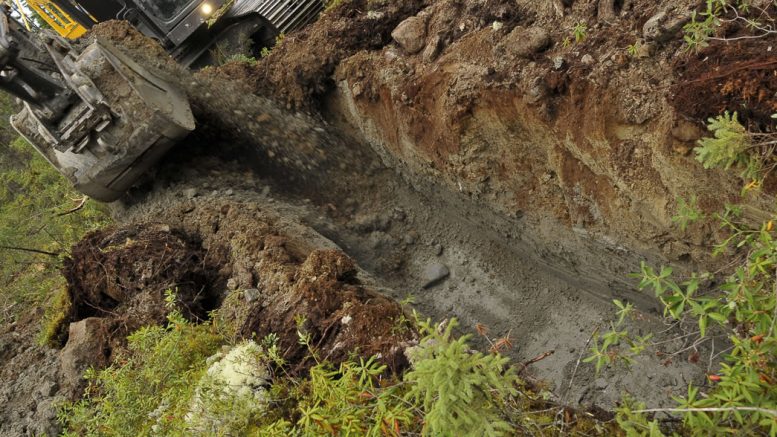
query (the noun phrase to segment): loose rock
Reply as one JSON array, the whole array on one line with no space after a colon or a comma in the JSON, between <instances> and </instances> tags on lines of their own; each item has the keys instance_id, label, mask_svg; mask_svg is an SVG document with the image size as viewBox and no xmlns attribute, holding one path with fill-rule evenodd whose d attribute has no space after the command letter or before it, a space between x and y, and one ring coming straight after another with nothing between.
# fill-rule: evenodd
<instances>
[{"instance_id":1,"label":"loose rock","mask_svg":"<svg viewBox=\"0 0 777 437\"><path fill-rule=\"evenodd\" d=\"M427 266L424 270L423 275L424 283L423 288L429 288L439 283L445 279L450 276L450 271L448 267L443 264L439 263L432 263Z\"/></svg>"},{"instance_id":2,"label":"loose rock","mask_svg":"<svg viewBox=\"0 0 777 437\"><path fill-rule=\"evenodd\" d=\"M83 375L84 371L91 367L98 368L104 367L108 362L107 350L109 346L106 321L102 318L90 317L70 324L68 342L60 354L60 366L65 385L75 393L79 393L85 386Z\"/></svg>"},{"instance_id":3,"label":"loose rock","mask_svg":"<svg viewBox=\"0 0 777 437\"><path fill-rule=\"evenodd\" d=\"M544 28L540 27L524 28L526 27L516 27L496 46L495 53L503 55L507 54L520 57L528 57L545 49L550 46L551 40L550 35Z\"/></svg>"},{"instance_id":4,"label":"loose rock","mask_svg":"<svg viewBox=\"0 0 777 437\"><path fill-rule=\"evenodd\" d=\"M416 16L407 19L402 22L392 31L391 36L408 54L414 54L420 52L426 45L427 23L425 18Z\"/></svg>"}]
</instances>

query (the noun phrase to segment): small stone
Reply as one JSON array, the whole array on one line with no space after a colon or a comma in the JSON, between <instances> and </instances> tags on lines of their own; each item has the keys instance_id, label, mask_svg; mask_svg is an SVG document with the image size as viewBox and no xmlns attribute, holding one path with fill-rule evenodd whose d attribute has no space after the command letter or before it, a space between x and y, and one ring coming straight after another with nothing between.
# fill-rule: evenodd
<instances>
[{"instance_id":1,"label":"small stone","mask_svg":"<svg viewBox=\"0 0 777 437\"><path fill-rule=\"evenodd\" d=\"M58 384L55 382L47 379L42 382L38 391L41 396L45 398L49 398L55 394L59 388Z\"/></svg>"},{"instance_id":2,"label":"small stone","mask_svg":"<svg viewBox=\"0 0 777 437\"><path fill-rule=\"evenodd\" d=\"M198 190L195 188L188 188L183 191L184 196L189 199L193 199L199 195Z\"/></svg>"},{"instance_id":3,"label":"small stone","mask_svg":"<svg viewBox=\"0 0 777 437\"><path fill-rule=\"evenodd\" d=\"M391 36L408 54L414 54L419 52L426 46L427 26L425 17L413 16L403 21L392 31Z\"/></svg>"},{"instance_id":4,"label":"small stone","mask_svg":"<svg viewBox=\"0 0 777 437\"><path fill-rule=\"evenodd\" d=\"M352 320L352 318L350 315L346 315L341 319L341 323L344 325L348 325Z\"/></svg>"},{"instance_id":5,"label":"small stone","mask_svg":"<svg viewBox=\"0 0 777 437\"><path fill-rule=\"evenodd\" d=\"M675 127L672 128L671 132L673 137L681 141L688 142L694 142L701 138L704 134L704 132L700 127L693 123L685 120L680 120Z\"/></svg>"},{"instance_id":6,"label":"small stone","mask_svg":"<svg viewBox=\"0 0 777 437\"><path fill-rule=\"evenodd\" d=\"M232 196L234 194L234 190L230 188L231 189L227 189L225 193L226 196Z\"/></svg>"},{"instance_id":7,"label":"small stone","mask_svg":"<svg viewBox=\"0 0 777 437\"><path fill-rule=\"evenodd\" d=\"M602 390L606 389L608 385L607 381L603 378L599 378L595 380L595 388L598 390Z\"/></svg>"},{"instance_id":8,"label":"small stone","mask_svg":"<svg viewBox=\"0 0 777 437\"><path fill-rule=\"evenodd\" d=\"M448 267L443 264L439 263L431 263L424 269L423 276L424 283L423 288L429 288L441 282L445 279L450 276L450 271Z\"/></svg>"},{"instance_id":9,"label":"small stone","mask_svg":"<svg viewBox=\"0 0 777 437\"><path fill-rule=\"evenodd\" d=\"M434 247L434 252L436 255L437 256L441 256L443 253L444 249L442 245L440 244L436 244Z\"/></svg>"},{"instance_id":10,"label":"small stone","mask_svg":"<svg viewBox=\"0 0 777 437\"><path fill-rule=\"evenodd\" d=\"M245 300L247 303L251 303L258 300L260 296L260 292L258 289L254 288L250 288L243 291L243 296Z\"/></svg>"},{"instance_id":11,"label":"small stone","mask_svg":"<svg viewBox=\"0 0 777 437\"><path fill-rule=\"evenodd\" d=\"M564 61L563 57L559 56L553 58L553 65L555 70L560 70L564 65L565 61Z\"/></svg>"},{"instance_id":12,"label":"small stone","mask_svg":"<svg viewBox=\"0 0 777 437\"><path fill-rule=\"evenodd\" d=\"M684 26L690 19L690 14L686 13L682 14L674 14L670 17L665 11L661 11L647 20L643 26L643 36L646 41L655 41L660 44L665 43L676 38Z\"/></svg>"},{"instance_id":13,"label":"small stone","mask_svg":"<svg viewBox=\"0 0 777 437\"><path fill-rule=\"evenodd\" d=\"M642 59L650 57L654 54L655 50L655 44L651 43L642 43L637 46L637 57Z\"/></svg>"},{"instance_id":14,"label":"small stone","mask_svg":"<svg viewBox=\"0 0 777 437\"><path fill-rule=\"evenodd\" d=\"M552 41L549 32L545 29L541 27L534 27L528 28L518 26L511 31L494 49L497 55L509 54L520 57L529 57L534 54L542 51L549 47Z\"/></svg>"},{"instance_id":15,"label":"small stone","mask_svg":"<svg viewBox=\"0 0 777 437\"><path fill-rule=\"evenodd\" d=\"M594 59L590 54L586 54L581 58L581 62L586 65L591 65L594 63Z\"/></svg>"},{"instance_id":16,"label":"small stone","mask_svg":"<svg viewBox=\"0 0 777 437\"><path fill-rule=\"evenodd\" d=\"M439 55L442 51L443 47L443 43L442 39L439 35L435 35L429 42L424 50L422 54L422 60L427 63L433 62Z\"/></svg>"},{"instance_id":17,"label":"small stone","mask_svg":"<svg viewBox=\"0 0 777 437\"><path fill-rule=\"evenodd\" d=\"M229 278L227 282L227 287L228 289L233 291L237 289L238 287L238 279L236 278Z\"/></svg>"}]
</instances>

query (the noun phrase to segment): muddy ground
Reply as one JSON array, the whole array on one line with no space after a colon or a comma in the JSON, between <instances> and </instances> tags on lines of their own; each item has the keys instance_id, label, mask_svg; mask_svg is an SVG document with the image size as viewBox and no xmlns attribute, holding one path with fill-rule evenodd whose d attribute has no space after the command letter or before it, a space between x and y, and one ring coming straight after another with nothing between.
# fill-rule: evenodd
<instances>
[{"instance_id":1,"label":"muddy ground","mask_svg":"<svg viewBox=\"0 0 777 437\"><path fill-rule=\"evenodd\" d=\"M694 347L682 326L665 325L651 296L637 291L629 275L643 261L674 264L679 271L717 266L705 255L717 232L712 226L698 226L682 232L671 222L677 198L697 194L701 206L711 211L730 201L747 201L756 218L768 209L770 193L741 200L736 176L704 170L690 156L694 143L703 133L703 119L722 109L747 110L746 123L763 129L764 114L774 109L773 61L760 58L772 40L745 41L740 48L687 54L677 31L701 2L515 1L490 0L381 2L354 0L324 15L320 21L287 39L256 67L235 63L193 75L176 68L159 49L118 22L103 26L97 32L121 45L187 90L200 129L174 150L150 180L113 207L119 223L133 228L152 223L182 232L205 254L218 242L222 268L214 294L217 305L247 291L266 307L276 304L273 287L299 288L298 281L278 278L258 263L273 250L266 233L284 235L301 246L282 256L301 271L309 253L330 249L355 262L353 277L333 277L339 289L360 303L377 291L398 301L412 294L416 309L436 319L459 317L466 332L485 324L493 338L509 335L514 348L508 352L519 363L550 352L524 372L524 376L549 388L553 398L568 405L613 407L625 392L655 407L673 404L670 396L684 393L690 381L703 386L725 346L717 339ZM596 329L605 329L614 316L613 297L635 303L640 313L628 328L640 334L657 331L658 353L644 356L630 369L607 369L598 376L590 364L580 362ZM320 316L320 334L334 351L338 334L327 331L335 319L342 321L339 304ZM286 329L294 307L286 306L275 325L242 324L242 332ZM386 330L400 309L386 299L391 317L360 320L371 329ZM409 340L377 338L372 350L394 362L392 344ZM582 42L566 41L575 23L586 22L589 27ZM715 72L732 65L746 73L738 83ZM630 56L626 47L639 41L640 50ZM235 312L238 321L262 318ZM751 91L757 81L768 93Z\"/></svg>"}]
</instances>

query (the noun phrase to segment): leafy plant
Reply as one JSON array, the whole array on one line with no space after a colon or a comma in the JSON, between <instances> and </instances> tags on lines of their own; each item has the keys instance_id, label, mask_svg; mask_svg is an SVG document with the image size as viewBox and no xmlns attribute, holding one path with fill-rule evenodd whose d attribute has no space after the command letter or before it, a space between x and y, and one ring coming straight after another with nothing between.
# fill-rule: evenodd
<instances>
[{"instance_id":1,"label":"leafy plant","mask_svg":"<svg viewBox=\"0 0 777 437\"><path fill-rule=\"evenodd\" d=\"M631 56L636 58L639 54L640 50L642 46L642 43L638 40L639 41L635 41L635 43L628 46L627 47L627 53Z\"/></svg>"},{"instance_id":2,"label":"leafy plant","mask_svg":"<svg viewBox=\"0 0 777 437\"><path fill-rule=\"evenodd\" d=\"M708 375L709 387L689 386L686 397L676 398L678 407L666 409L648 409L633 402L625 402L618 414L618 421L623 429L636 435L663 435L654 420L649 420L645 415L650 413L665 412L679 415L687 432L694 435L777 435L777 427L777 303L775 270L777 272L777 245L772 234L774 229L773 221L769 221L758 228L752 229L738 222L737 208L729 207L719 218L723 227L730 235L715 250L720 254L726 247L743 253L742 263L726 278L714 278L707 274L695 274L681 282L674 281L672 268L664 267L657 271L642 262L639 287L652 289L664 307L664 315L674 320L692 321L697 325L699 338L703 339L710 335L711 330L726 333L732 346L717 372Z\"/></svg>"},{"instance_id":3,"label":"leafy plant","mask_svg":"<svg viewBox=\"0 0 777 437\"><path fill-rule=\"evenodd\" d=\"M771 16L769 7L754 7L749 0L706 0L705 9L699 13L694 11L691 16L691 20L683 28L685 41L689 50L699 50L708 46L710 40L729 40L729 38L714 36L718 28L728 23L740 23L747 27L752 33L744 38L761 38L776 34L775 19Z\"/></svg>"},{"instance_id":4,"label":"leafy plant","mask_svg":"<svg viewBox=\"0 0 777 437\"><path fill-rule=\"evenodd\" d=\"M583 362L594 362L596 372L599 373L605 365L613 365L619 363L632 364L635 357L644 351L653 334L632 338L626 329L622 329L625 322L634 312L634 306L630 303L625 303L617 299L612 302L618 309L617 313L618 319L615 323L610 323L610 329L603 334L595 332L592 338L593 342L590 355L583 360Z\"/></svg>"},{"instance_id":5,"label":"leafy plant","mask_svg":"<svg viewBox=\"0 0 777 437\"><path fill-rule=\"evenodd\" d=\"M703 212L698 208L696 196L691 196L689 202L682 198L678 198L678 214L672 217L672 221L679 226L682 231L685 231L689 225L703 218L704 216Z\"/></svg>"},{"instance_id":6,"label":"leafy plant","mask_svg":"<svg viewBox=\"0 0 777 437\"><path fill-rule=\"evenodd\" d=\"M575 43L580 43L585 40L587 35L588 27L585 22L579 21L581 22L576 22L572 30L573 35L574 37Z\"/></svg>"},{"instance_id":7,"label":"leafy plant","mask_svg":"<svg viewBox=\"0 0 777 437\"><path fill-rule=\"evenodd\" d=\"M424 434L437 436L482 435L498 435L511 429L500 413L500 406L506 398L517 394L516 386L517 378L513 370L507 368L508 359L497 354L471 353L467 342L469 335L454 339L452 333L457 324L454 319L443 328L434 326L428 321L420 323L421 331L427 335L413 358L414 368L404 376L406 381L412 384L407 397L423 409L425 419Z\"/></svg>"},{"instance_id":8,"label":"leafy plant","mask_svg":"<svg viewBox=\"0 0 777 437\"><path fill-rule=\"evenodd\" d=\"M164 429L167 435L186 435L184 419L196 386L207 365L206 358L214 354L223 341L214 331L209 323L196 325L186 321L178 312L174 311L168 317L168 326L143 327L128 337L128 352L120 356L113 365L102 371L89 370L85 376L91 383L83 400L64 406L59 416L60 420L68 426L66 436L120 436L157 435Z\"/></svg>"}]
</instances>

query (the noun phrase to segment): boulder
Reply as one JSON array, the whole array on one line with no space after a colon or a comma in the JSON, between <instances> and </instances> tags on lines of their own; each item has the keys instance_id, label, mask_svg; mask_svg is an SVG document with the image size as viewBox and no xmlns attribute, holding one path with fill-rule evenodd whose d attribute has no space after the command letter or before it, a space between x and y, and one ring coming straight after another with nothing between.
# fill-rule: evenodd
<instances>
[{"instance_id":1,"label":"boulder","mask_svg":"<svg viewBox=\"0 0 777 437\"><path fill-rule=\"evenodd\" d=\"M511 31L495 48L496 55L510 55L520 57L529 57L534 54L542 51L549 47L551 43L551 38L549 32L545 29L541 27L531 27L529 28L518 26Z\"/></svg>"},{"instance_id":2,"label":"boulder","mask_svg":"<svg viewBox=\"0 0 777 437\"><path fill-rule=\"evenodd\" d=\"M647 41L654 41L660 44L678 38L683 27L690 19L690 15L686 13L668 13L663 11L654 15L646 21L643 27L643 38Z\"/></svg>"},{"instance_id":3,"label":"boulder","mask_svg":"<svg viewBox=\"0 0 777 437\"><path fill-rule=\"evenodd\" d=\"M105 318L91 317L70 324L68 342L60 353L60 368L63 380L63 385L77 395L86 386L83 377L84 371L91 367L102 368L107 365L110 351L108 328L108 322Z\"/></svg>"},{"instance_id":4,"label":"boulder","mask_svg":"<svg viewBox=\"0 0 777 437\"><path fill-rule=\"evenodd\" d=\"M415 16L402 21L391 33L392 38L409 54L414 54L419 52L426 47L427 27L427 21L425 17Z\"/></svg>"}]
</instances>

